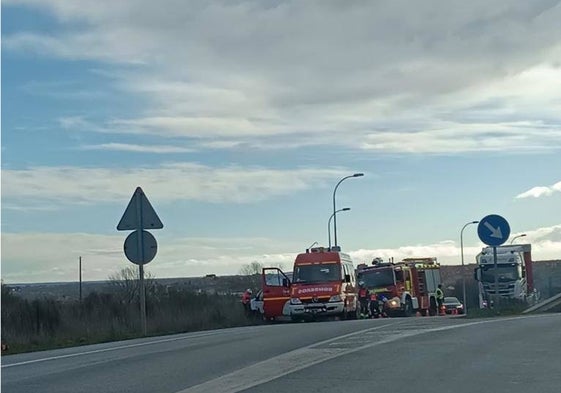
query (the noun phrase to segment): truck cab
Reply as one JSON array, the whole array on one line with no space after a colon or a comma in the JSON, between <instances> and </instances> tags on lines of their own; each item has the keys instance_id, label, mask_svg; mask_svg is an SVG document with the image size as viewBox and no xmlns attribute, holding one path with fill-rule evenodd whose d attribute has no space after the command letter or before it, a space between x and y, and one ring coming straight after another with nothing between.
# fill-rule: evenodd
<instances>
[{"instance_id":1,"label":"truck cab","mask_svg":"<svg viewBox=\"0 0 561 393\"><path fill-rule=\"evenodd\" d=\"M440 280L440 266L434 257L428 258L408 258L396 263L390 262L383 262L376 258L370 266L363 264L358 266L358 280L363 282L368 290L376 293L379 299L384 299L384 310L391 316L411 316L416 310L423 315L437 315L437 305L435 292Z\"/></svg>"},{"instance_id":2,"label":"truck cab","mask_svg":"<svg viewBox=\"0 0 561 393\"><path fill-rule=\"evenodd\" d=\"M356 318L359 308L357 301L357 283L355 275L355 269L351 259L348 255L337 250L331 250L327 248L320 247L307 250L296 257L293 270L293 280L290 290L290 301L289 308L292 320L309 319L314 319L318 317L339 317L343 319Z\"/></svg>"},{"instance_id":3,"label":"truck cab","mask_svg":"<svg viewBox=\"0 0 561 393\"><path fill-rule=\"evenodd\" d=\"M276 268L264 268L262 276L263 302L263 314L265 319L283 319L287 317L294 321L315 319L323 317L338 317L342 319L352 319L356 318L359 308L357 304L357 284L354 267L352 261L348 255L337 250L320 247L308 249L295 257L293 272L289 275Z\"/></svg>"},{"instance_id":4,"label":"truck cab","mask_svg":"<svg viewBox=\"0 0 561 393\"><path fill-rule=\"evenodd\" d=\"M476 256L477 266L475 273L475 279L479 282L480 300L480 307L493 296L499 296L503 298L517 299L524 301L531 301L531 298L537 296L533 286L533 274L531 252L531 244L520 244L518 245L507 245L496 247L496 267L493 247L486 247Z\"/></svg>"}]
</instances>

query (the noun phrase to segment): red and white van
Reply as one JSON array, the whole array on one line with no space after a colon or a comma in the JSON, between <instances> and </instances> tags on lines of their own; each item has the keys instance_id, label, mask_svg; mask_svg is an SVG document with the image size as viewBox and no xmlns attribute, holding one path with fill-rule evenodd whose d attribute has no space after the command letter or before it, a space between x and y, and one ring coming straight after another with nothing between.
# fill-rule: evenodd
<instances>
[{"instance_id":1,"label":"red and white van","mask_svg":"<svg viewBox=\"0 0 561 393\"><path fill-rule=\"evenodd\" d=\"M312 319L319 317L335 316L344 319L355 319L359 310L356 293L357 289L355 271L352 261L347 254L337 251L332 251L326 248L320 247L307 250L296 257L291 277L277 268L263 268L263 285L264 317L268 319L279 319L279 317L289 317L293 320Z\"/></svg>"}]
</instances>

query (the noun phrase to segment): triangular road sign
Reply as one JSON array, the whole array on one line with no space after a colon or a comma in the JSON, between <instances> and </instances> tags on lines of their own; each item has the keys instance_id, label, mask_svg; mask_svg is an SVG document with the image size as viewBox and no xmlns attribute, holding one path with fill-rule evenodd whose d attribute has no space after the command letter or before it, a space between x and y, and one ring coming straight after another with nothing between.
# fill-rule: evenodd
<instances>
[{"instance_id":1,"label":"triangular road sign","mask_svg":"<svg viewBox=\"0 0 561 393\"><path fill-rule=\"evenodd\" d=\"M163 228L163 224L140 187L137 187L117 227L117 230L130 230L153 229L159 229Z\"/></svg>"}]
</instances>

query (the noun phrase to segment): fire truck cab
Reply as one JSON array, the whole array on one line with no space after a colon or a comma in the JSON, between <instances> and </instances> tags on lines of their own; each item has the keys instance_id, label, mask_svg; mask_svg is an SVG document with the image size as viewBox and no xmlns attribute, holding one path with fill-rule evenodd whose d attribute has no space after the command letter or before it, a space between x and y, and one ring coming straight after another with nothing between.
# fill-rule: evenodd
<instances>
[{"instance_id":1,"label":"fire truck cab","mask_svg":"<svg viewBox=\"0 0 561 393\"><path fill-rule=\"evenodd\" d=\"M423 315L437 315L436 289L440 283L440 267L435 258L407 258L398 263L388 262L382 262L378 259L374 260L372 267L364 264L358 266L357 273L359 282L363 282L367 289L376 293L379 299L383 299L385 312L391 316L410 316L416 311Z\"/></svg>"},{"instance_id":2,"label":"fire truck cab","mask_svg":"<svg viewBox=\"0 0 561 393\"><path fill-rule=\"evenodd\" d=\"M325 316L334 316L343 319L356 319L359 311L356 294L357 288L354 265L348 254L332 249L320 247L307 250L296 257L293 270L293 280L290 291L290 315L293 320L308 319Z\"/></svg>"},{"instance_id":3,"label":"fire truck cab","mask_svg":"<svg viewBox=\"0 0 561 393\"><path fill-rule=\"evenodd\" d=\"M342 319L355 319L359 310L356 293L357 289L355 268L348 254L322 247L308 249L305 253L298 254L295 260L292 273L290 277L277 268L264 268L262 282L264 307L264 319L279 319L288 317L294 321L305 320L310 320L322 317L338 317Z\"/></svg>"}]
</instances>

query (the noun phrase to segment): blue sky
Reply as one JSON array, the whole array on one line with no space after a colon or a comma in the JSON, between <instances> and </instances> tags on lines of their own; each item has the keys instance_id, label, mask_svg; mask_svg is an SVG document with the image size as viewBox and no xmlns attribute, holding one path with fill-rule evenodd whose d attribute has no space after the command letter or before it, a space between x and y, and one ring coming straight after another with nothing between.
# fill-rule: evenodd
<instances>
[{"instance_id":1,"label":"blue sky","mask_svg":"<svg viewBox=\"0 0 561 393\"><path fill-rule=\"evenodd\" d=\"M253 261L289 267L295 255L314 242L327 244L327 221L332 212L332 190L340 178L359 171L366 176L346 180L337 190L337 208L352 207L337 217L339 243L359 264L375 257L437 256L443 264L460 263L459 232L465 223L493 213L507 217L514 235L524 233L533 245L535 259L561 259L561 30L561 6L556 1L474 3L460 9L445 2L425 2L422 7L406 2L313 2L281 1L197 2L167 1L165 7L150 1L7 0L2 2L2 276L5 282L75 281L78 256L83 256L85 280L100 280L128 265L121 248L127 233L114 229L136 187L142 186L166 227L154 232L160 251L147 268L157 277L197 276L209 273L236 274L243 265ZM465 256L470 263L481 246L474 226L464 232Z\"/></svg>"}]
</instances>

